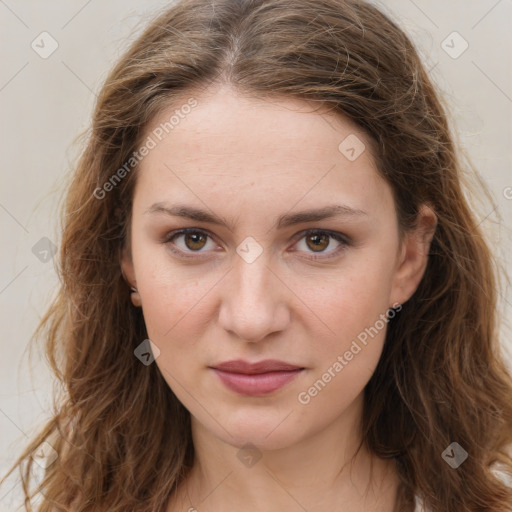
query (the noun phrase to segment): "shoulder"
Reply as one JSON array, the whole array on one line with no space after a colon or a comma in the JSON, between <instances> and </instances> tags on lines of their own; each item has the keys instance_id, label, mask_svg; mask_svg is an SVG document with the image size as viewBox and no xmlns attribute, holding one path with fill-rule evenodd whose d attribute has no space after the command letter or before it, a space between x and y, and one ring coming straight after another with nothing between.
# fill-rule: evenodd
<instances>
[{"instance_id":1,"label":"shoulder","mask_svg":"<svg viewBox=\"0 0 512 512\"><path fill-rule=\"evenodd\" d=\"M492 473L499 479L501 480L504 485L511 488L512 490L512 474L504 469L500 469L501 466L496 464L495 467L491 468Z\"/></svg>"},{"instance_id":2,"label":"shoulder","mask_svg":"<svg viewBox=\"0 0 512 512\"><path fill-rule=\"evenodd\" d=\"M424 501L419 495L416 495L415 498L415 507L414 512L429 512L429 509L425 506Z\"/></svg>"}]
</instances>

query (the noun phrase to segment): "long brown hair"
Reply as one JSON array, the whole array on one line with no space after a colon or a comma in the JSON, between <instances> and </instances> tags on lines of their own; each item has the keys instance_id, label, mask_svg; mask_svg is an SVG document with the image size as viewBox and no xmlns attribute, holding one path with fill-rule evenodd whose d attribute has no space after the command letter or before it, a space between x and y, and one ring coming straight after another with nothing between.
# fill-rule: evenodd
<instances>
[{"instance_id":1,"label":"long brown hair","mask_svg":"<svg viewBox=\"0 0 512 512\"><path fill-rule=\"evenodd\" d=\"M450 130L443 105L410 40L396 24L374 6L357 0L181 0L157 17L137 39L108 76L97 101L87 144L76 168L64 205L59 271L61 288L33 337L44 339L49 361L64 391L56 400L54 416L16 462L21 471L27 510L31 510L30 497L37 489L44 495L40 511L60 510L161 511L191 466L194 454L188 412L173 394L156 365L143 366L132 352L147 336L141 310L131 306L128 286L120 271L120 251L125 243L138 165L126 166L142 142L149 122L164 108L187 96L188 91L224 81L244 93L262 97L286 96L314 101L354 120L373 141L378 170L392 186L401 233L413 227L420 204L429 203L439 218L426 272L418 290L389 325L383 356L365 390L362 439L378 457L394 459L400 479L395 511L413 511L415 495L422 496L432 511L512 511L512 492L493 471L496 464L512 476L512 382L501 355L498 336L497 295L500 274L462 187L464 169ZM32 490L32 453L46 440L59 455L47 469L40 487ZM443 460L442 453L454 441L470 454L456 471Z\"/></svg>"}]
</instances>

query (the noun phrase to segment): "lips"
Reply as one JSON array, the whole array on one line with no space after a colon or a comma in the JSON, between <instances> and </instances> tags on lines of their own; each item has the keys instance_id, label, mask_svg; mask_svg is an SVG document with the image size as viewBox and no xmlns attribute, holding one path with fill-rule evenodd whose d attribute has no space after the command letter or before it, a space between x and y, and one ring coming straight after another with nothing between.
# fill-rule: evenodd
<instances>
[{"instance_id":1,"label":"lips","mask_svg":"<svg viewBox=\"0 0 512 512\"><path fill-rule=\"evenodd\" d=\"M217 375L225 386L229 389L240 394L255 396L267 394L276 391L284 386L304 370L304 368L288 363L276 360L268 360L252 363L241 360L234 360L217 364L211 368Z\"/></svg>"},{"instance_id":2,"label":"lips","mask_svg":"<svg viewBox=\"0 0 512 512\"><path fill-rule=\"evenodd\" d=\"M241 360L233 360L214 365L213 368L232 373L247 374L247 375L258 374L281 371L291 371L301 369L301 367L277 360L265 360L258 362L252 363Z\"/></svg>"}]
</instances>

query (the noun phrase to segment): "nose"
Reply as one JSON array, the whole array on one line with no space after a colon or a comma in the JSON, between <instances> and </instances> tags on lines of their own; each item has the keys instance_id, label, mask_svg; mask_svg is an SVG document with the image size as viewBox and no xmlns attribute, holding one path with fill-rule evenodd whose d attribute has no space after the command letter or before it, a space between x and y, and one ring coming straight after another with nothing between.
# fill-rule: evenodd
<instances>
[{"instance_id":1,"label":"nose","mask_svg":"<svg viewBox=\"0 0 512 512\"><path fill-rule=\"evenodd\" d=\"M285 330L290 320L290 316L288 303L290 291L275 273L268 265L268 261L264 252L254 261L249 263L240 257L236 257L233 269L229 272L222 288L222 298L219 315L219 322L221 327L240 340L254 343L266 339L270 334Z\"/></svg>"}]
</instances>

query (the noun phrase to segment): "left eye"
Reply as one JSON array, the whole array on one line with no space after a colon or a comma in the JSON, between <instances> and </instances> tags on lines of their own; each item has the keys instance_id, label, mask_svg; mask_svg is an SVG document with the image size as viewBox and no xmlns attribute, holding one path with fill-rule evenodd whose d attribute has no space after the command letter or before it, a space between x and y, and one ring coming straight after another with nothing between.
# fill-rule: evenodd
<instances>
[{"instance_id":1,"label":"left eye","mask_svg":"<svg viewBox=\"0 0 512 512\"><path fill-rule=\"evenodd\" d=\"M309 230L299 241L305 240L306 247L312 249L312 253L319 253L324 254L326 249L331 245L330 239L334 239L338 243L338 247L326 253L326 254L331 255L338 253L340 249L342 249L349 244L348 239L340 233L322 230Z\"/></svg>"},{"instance_id":2,"label":"left eye","mask_svg":"<svg viewBox=\"0 0 512 512\"><path fill-rule=\"evenodd\" d=\"M197 257L188 255L191 253L206 252L202 250L208 245L208 239L212 240L210 235L205 231L194 228L186 228L171 233L162 241L169 245L170 249L174 252L185 257ZM330 256L337 253L342 249L350 244L348 238L340 233L317 229L315 230L310 230L303 234L299 241L304 240L307 248L314 254L326 254ZM338 244L338 247L328 252L324 251L331 245L330 239L334 239ZM182 238L184 246L180 247L174 240ZM212 242L214 248L216 244ZM296 245L300 246L300 242Z\"/></svg>"}]
</instances>

